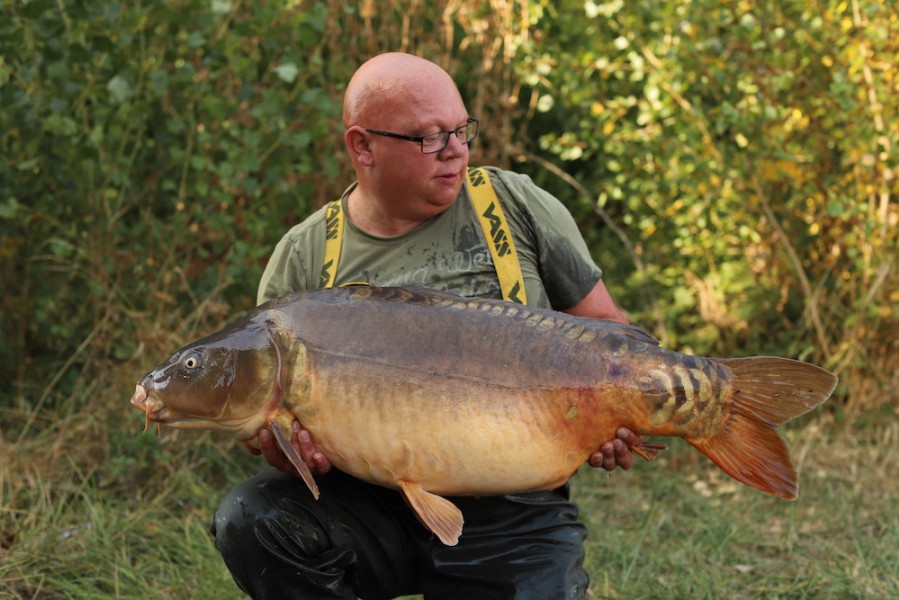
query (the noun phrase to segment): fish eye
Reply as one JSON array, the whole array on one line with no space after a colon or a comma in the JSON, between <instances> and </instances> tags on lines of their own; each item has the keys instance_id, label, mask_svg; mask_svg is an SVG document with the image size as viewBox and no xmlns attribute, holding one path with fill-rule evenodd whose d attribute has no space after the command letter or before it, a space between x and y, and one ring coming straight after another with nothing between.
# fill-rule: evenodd
<instances>
[{"instance_id":1,"label":"fish eye","mask_svg":"<svg viewBox=\"0 0 899 600\"><path fill-rule=\"evenodd\" d=\"M199 368L201 364L201 358L199 354L195 353L191 353L184 358L182 362L183 366L187 369L191 370Z\"/></svg>"}]
</instances>

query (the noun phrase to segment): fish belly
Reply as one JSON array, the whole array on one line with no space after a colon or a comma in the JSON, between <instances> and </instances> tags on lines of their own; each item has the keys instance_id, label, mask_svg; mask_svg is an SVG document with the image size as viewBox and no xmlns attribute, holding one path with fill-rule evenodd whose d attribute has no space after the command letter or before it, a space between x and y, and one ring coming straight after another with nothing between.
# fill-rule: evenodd
<instances>
[{"instance_id":1,"label":"fish belly","mask_svg":"<svg viewBox=\"0 0 899 600\"><path fill-rule=\"evenodd\" d=\"M388 487L399 487L401 482L414 482L431 492L443 495L487 495L555 488L565 482L600 444L614 435L614 424L598 424L591 391L500 386L487 381L344 359L340 361L320 360L310 388L310 398L297 415L335 466L360 478Z\"/></svg>"}]
</instances>

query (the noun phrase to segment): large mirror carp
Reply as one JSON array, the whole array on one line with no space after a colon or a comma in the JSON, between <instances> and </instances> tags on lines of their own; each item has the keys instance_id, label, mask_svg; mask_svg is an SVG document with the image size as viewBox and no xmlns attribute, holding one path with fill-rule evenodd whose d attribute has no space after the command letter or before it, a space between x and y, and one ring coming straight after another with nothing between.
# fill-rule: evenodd
<instances>
[{"instance_id":1,"label":"large mirror carp","mask_svg":"<svg viewBox=\"0 0 899 600\"><path fill-rule=\"evenodd\" d=\"M837 377L818 366L774 356L727 359L689 356L661 348L653 337L636 327L493 300L467 299L443 292L358 286L296 293L264 304L232 326L183 348L140 380L131 401L150 421L178 428L221 430L253 444L259 431L267 427L317 496L317 485L305 464L286 439L296 418L310 431L318 447L337 468L369 482L400 489L422 522L446 544L455 544L462 531L462 514L444 495L490 496L560 487L622 425L644 436L681 436L736 480L785 499L797 497L797 475L777 426L822 404L834 390ZM650 443L632 450L650 459L664 446Z\"/></svg>"}]
</instances>

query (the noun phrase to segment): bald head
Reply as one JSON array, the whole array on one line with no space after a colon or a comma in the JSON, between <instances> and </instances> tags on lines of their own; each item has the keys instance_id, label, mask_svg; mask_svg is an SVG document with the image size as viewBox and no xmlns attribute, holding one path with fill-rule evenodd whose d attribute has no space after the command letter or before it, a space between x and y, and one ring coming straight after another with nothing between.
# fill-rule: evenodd
<instances>
[{"instance_id":1,"label":"bald head","mask_svg":"<svg viewBox=\"0 0 899 600\"><path fill-rule=\"evenodd\" d=\"M372 127L386 127L390 119L407 119L418 111L437 103L455 102L462 103L461 97L455 84L447 72L437 65L425 59L405 53L385 53L368 60L355 72L346 89L343 108L343 124L347 128L357 125Z\"/></svg>"}]
</instances>

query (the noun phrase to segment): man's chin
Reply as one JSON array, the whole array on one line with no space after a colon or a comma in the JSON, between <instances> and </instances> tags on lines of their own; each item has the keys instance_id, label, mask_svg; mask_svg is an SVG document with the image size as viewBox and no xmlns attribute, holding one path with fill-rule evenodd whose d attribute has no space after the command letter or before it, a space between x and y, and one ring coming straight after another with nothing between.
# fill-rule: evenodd
<instances>
[{"instance_id":1,"label":"man's chin","mask_svg":"<svg viewBox=\"0 0 899 600\"><path fill-rule=\"evenodd\" d=\"M454 178L442 177L434 178L435 185L433 186L434 192L431 198L431 204L448 207L456 200L461 190L464 181L459 177Z\"/></svg>"}]
</instances>

